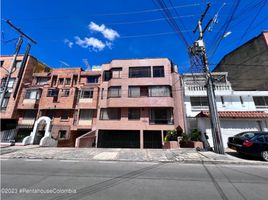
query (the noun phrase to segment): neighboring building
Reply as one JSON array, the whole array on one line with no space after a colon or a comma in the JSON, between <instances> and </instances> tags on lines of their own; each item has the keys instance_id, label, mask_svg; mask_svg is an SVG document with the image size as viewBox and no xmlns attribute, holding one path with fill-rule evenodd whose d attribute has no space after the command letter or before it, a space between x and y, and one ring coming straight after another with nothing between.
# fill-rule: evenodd
<instances>
[{"instance_id":1,"label":"neighboring building","mask_svg":"<svg viewBox=\"0 0 268 200\"><path fill-rule=\"evenodd\" d=\"M11 75L8 86L8 90L5 96L3 103L1 107L1 131L15 129L17 125L18 116L19 114L18 109L18 105L23 91L25 87L33 81L32 74L36 71L41 70L45 71L50 69L45 66L45 65L32 56L29 56L24 66L22 64L23 56L18 56L16 60L16 66L13 73ZM3 89L7 78L8 72L12 64L13 56L1 56L1 65L0 72L1 84L0 91L2 96Z\"/></svg>"},{"instance_id":2,"label":"neighboring building","mask_svg":"<svg viewBox=\"0 0 268 200\"><path fill-rule=\"evenodd\" d=\"M10 124L10 120L13 120L13 126L5 129L16 129L15 142L22 142L25 137L30 135L33 130L33 126L40 117L47 116L51 119L51 125L49 128L52 138L57 141L57 146L67 146L90 147L92 146L103 147L162 148L163 140L166 132L180 127L184 131L184 117L183 100L181 84L181 77L177 72L174 65L167 59L144 59L122 60L113 60L111 63L102 65L102 70L98 71L84 71L80 68L62 68L50 69L46 66L40 67L40 62L29 56L29 60L25 68L24 75L19 85L19 92L16 100L11 99L6 105L8 112L1 111L1 121L8 120L6 124ZM45 133L45 129L47 121L42 121L38 124L36 134L34 134L32 144L39 144ZM5 66L10 66L10 62L4 61ZM13 73L12 77L16 78L17 74ZM10 85L10 93L12 89Z\"/></svg>"},{"instance_id":3,"label":"neighboring building","mask_svg":"<svg viewBox=\"0 0 268 200\"><path fill-rule=\"evenodd\" d=\"M216 72L212 73L213 79L214 77L216 101L220 119L224 146L226 147L228 137L243 131L258 131L256 130L268 131L268 87L266 91L234 91L228 79L229 77L227 72ZM201 73L194 74L183 74L183 82L185 90L185 98L184 102L186 111L187 130L188 132L195 127L199 130L208 134L211 146L213 146L210 124L208 103L205 85L205 75Z\"/></svg>"},{"instance_id":4,"label":"neighboring building","mask_svg":"<svg viewBox=\"0 0 268 200\"><path fill-rule=\"evenodd\" d=\"M160 59L143 59L121 60L113 60L111 63L102 65L102 81L100 85L99 108L97 118L97 147L120 147L143 148L162 148L163 141L166 131L175 129L179 127L184 128L183 96L182 95L181 78L171 61L165 58Z\"/></svg>"},{"instance_id":5,"label":"neighboring building","mask_svg":"<svg viewBox=\"0 0 268 200\"><path fill-rule=\"evenodd\" d=\"M228 78L232 85L232 88L237 91L244 91L261 90L268 91L268 31L264 31L263 33L247 42L241 46L237 48L225 56L216 67L214 70L216 72L228 72Z\"/></svg>"},{"instance_id":6,"label":"neighboring building","mask_svg":"<svg viewBox=\"0 0 268 200\"><path fill-rule=\"evenodd\" d=\"M100 74L100 72L88 71L84 71L79 68L58 68L52 70L51 74L46 72L33 74L33 82L26 87L23 92L22 99L18 107L21 110L18 123L18 134L25 133L24 137L30 134L35 120L43 116L47 116L52 119L51 129L52 137L58 141L58 146L74 146L76 138L86 133L90 132L95 125L95 121L97 112L98 94L98 85ZM37 138L34 143L39 145L40 139L44 136L44 132L42 126L38 133ZM30 125L28 131L26 130L25 125Z\"/></svg>"}]
</instances>

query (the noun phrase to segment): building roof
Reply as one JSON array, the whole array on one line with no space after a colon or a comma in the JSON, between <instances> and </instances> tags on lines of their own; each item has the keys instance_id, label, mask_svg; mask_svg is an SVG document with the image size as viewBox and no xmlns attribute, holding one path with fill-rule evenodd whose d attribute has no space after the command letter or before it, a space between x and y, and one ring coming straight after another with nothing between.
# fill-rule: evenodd
<instances>
[{"instance_id":1,"label":"building roof","mask_svg":"<svg viewBox=\"0 0 268 200\"><path fill-rule=\"evenodd\" d=\"M221 111L219 112L218 113L220 118L268 118L268 113L266 113L262 111ZM210 117L210 113L206 111L201 111L200 113L195 116L197 117Z\"/></svg>"}]
</instances>

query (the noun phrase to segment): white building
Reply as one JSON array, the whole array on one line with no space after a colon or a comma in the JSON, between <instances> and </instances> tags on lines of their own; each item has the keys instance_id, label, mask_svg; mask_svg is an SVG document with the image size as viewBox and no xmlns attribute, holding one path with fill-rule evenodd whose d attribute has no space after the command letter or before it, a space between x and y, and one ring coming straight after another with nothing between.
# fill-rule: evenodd
<instances>
[{"instance_id":1,"label":"white building","mask_svg":"<svg viewBox=\"0 0 268 200\"><path fill-rule=\"evenodd\" d=\"M227 143L228 137L232 136L240 132L247 131L256 131L260 130L264 131L268 131L268 91L236 91L232 90L231 83L227 80L228 72L215 72L213 75L215 86L216 101L221 124L221 128L224 146L227 147ZM192 129L196 128L202 132L206 132L209 137L209 142L212 147L213 145L211 131L210 127L209 112L207 97L206 98L205 78L204 74L200 73L188 74L184 74L183 79L185 98L184 102L186 111L187 130L188 132Z\"/></svg>"}]
</instances>

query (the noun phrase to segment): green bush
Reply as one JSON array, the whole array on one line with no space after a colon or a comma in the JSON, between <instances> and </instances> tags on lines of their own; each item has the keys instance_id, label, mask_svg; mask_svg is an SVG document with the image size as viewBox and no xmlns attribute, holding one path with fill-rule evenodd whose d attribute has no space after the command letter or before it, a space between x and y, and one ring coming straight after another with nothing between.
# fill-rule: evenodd
<instances>
[{"instance_id":1,"label":"green bush","mask_svg":"<svg viewBox=\"0 0 268 200\"><path fill-rule=\"evenodd\" d=\"M175 130L169 130L167 133L167 134L164 139L165 142L170 141L177 141L177 137L179 136L177 131Z\"/></svg>"}]
</instances>

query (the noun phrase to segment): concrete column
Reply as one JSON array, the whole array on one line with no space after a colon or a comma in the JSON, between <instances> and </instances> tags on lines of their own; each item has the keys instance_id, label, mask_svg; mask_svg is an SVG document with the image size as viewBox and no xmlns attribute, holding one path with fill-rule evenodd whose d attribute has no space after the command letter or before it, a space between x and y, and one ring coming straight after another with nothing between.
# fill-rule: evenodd
<instances>
[{"instance_id":1,"label":"concrete column","mask_svg":"<svg viewBox=\"0 0 268 200\"><path fill-rule=\"evenodd\" d=\"M162 146L164 146L164 132L165 131L161 130L161 136Z\"/></svg>"},{"instance_id":2,"label":"concrete column","mask_svg":"<svg viewBox=\"0 0 268 200\"><path fill-rule=\"evenodd\" d=\"M143 130L140 130L140 149L143 149L144 147L144 143Z\"/></svg>"},{"instance_id":3,"label":"concrete column","mask_svg":"<svg viewBox=\"0 0 268 200\"><path fill-rule=\"evenodd\" d=\"M97 129L95 135L96 133L96 136L95 147L98 148L98 131Z\"/></svg>"}]
</instances>

